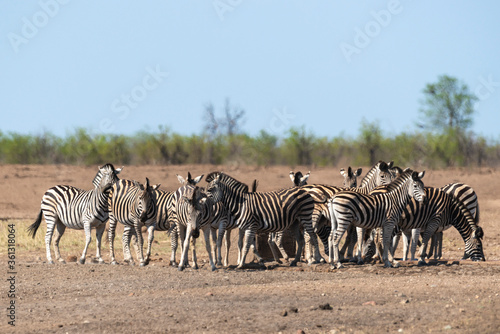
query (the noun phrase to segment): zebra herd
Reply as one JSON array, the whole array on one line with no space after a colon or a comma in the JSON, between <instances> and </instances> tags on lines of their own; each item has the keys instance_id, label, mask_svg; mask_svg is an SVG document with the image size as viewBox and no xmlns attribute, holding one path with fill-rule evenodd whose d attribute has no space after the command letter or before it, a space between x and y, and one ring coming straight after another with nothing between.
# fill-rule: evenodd
<instances>
[{"instance_id":1,"label":"zebra herd","mask_svg":"<svg viewBox=\"0 0 500 334\"><path fill-rule=\"evenodd\" d=\"M28 228L30 235L35 236L43 217L47 224L45 239L47 261L53 264L50 247L53 235L55 260L64 263L59 250L59 242L66 228L85 230L85 246L79 262L84 265L88 247L91 241L91 229L96 228L97 262L104 263L101 254L101 241L107 220L111 263L116 264L114 249L115 230L118 222L124 225L122 240L125 263L134 264L129 246L132 239L141 266L149 264L155 230L166 231L171 235L171 265L176 265L176 251L181 241L181 255L177 269L182 270L187 266L190 243L192 247L192 268L198 269L195 246L196 239L202 229L211 269L215 270L217 265L227 266L231 231L237 227L239 231L237 268L244 268L250 247L254 247L254 253L258 260L263 261L255 246L256 233L269 233L268 242L275 260L281 263L276 247L286 261L289 257L282 244L284 230L290 230L297 243L297 251L290 265L294 267L301 259L304 250L307 263L325 262L319 250L318 237L322 243L329 262L333 269L342 267L342 261L347 258L361 264L376 257L383 262L385 267L399 267L393 255L401 234L404 238L403 260L407 259L410 237L412 241L411 260L415 258L417 243L421 240L417 263L424 266L429 240L435 258L441 257L442 232L452 226L457 229L465 243L464 257L476 261L485 260L481 240L484 234L479 224L479 208L477 196L472 187L462 183L453 183L440 188L425 187L422 180L425 173L397 167L391 162L378 161L368 172L358 185L357 179L363 170L340 169L345 182L342 187L320 184L307 184L310 174L289 172L293 187L267 192L258 192L256 179L252 188L223 172L210 172L205 179L208 184L205 188L198 186L204 175L193 178L189 172L187 179L177 174L181 186L175 191L159 190L160 184L151 185L147 177L144 185L137 181L119 179L118 175L124 167L116 169L111 163L100 167L93 181L94 189L85 191L71 186L59 185L51 188L43 195L38 219ZM146 256L143 252L144 240L141 229L145 226L148 232ZM339 250L340 240L347 230L344 246ZM222 242L225 238L225 256L222 262Z\"/></svg>"}]
</instances>

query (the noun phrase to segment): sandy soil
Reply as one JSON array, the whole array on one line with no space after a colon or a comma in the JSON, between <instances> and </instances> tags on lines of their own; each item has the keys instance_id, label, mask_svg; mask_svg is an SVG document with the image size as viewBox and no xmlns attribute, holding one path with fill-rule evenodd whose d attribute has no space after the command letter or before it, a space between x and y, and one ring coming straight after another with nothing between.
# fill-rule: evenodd
<instances>
[{"instance_id":1,"label":"sandy soil","mask_svg":"<svg viewBox=\"0 0 500 334\"><path fill-rule=\"evenodd\" d=\"M143 268L124 265L94 264L89 261L84 266L75 263L47 265L44 251L25 251L19 246L16 252L16 327L9 326L8 317L4 315L0 323L0 333L20 332L41 333L189 332L266 333L278 332L289 333L388 333L397 332L500 333L500 231L496 219L500 212L498 193L500 172L494 169L427 170L424 180L427 186L439 186L459 180L473 186L479 197L482 227L485 233L483 244L487 262L458 261L463 253L463 242L455 230L446 230L442 261L432 261L429 266L419 267L413 262L402 263L402 268L386 269L379 264L360 266L349 264L343 269L331 271L326 264L308 265L300 262L296 269L270 261L263 266L251 263L247 269L221 268L214 272L210 272L203 246L198 251L201 264L199 271L188 268L183 273L168 265L169 252L154 253L152 264ZM16 222L17 228L24 228L37 217L42 193L55 184L69 184L89 190L97 167L59 166L21 166L0 166L0 175L3 190L0 194L0 218ZM162 183L162 188L172 190L178 187L176 173L186 176L188 169L195 176L215 170L222 170L249 184L256 178L260 181L258 190L265 191L290 186L289 167L195 166L126 166L120 177L142 181L147 175L153 183ZM342 180L337 168L311 168L310 183L340 184ZM7 296L9 289L6 245L0 251L4 276L1 280L1 307L8 308L10 300ZM79 251L62 249L63 257L79 256ZM104 245L104 260L109 263L108 251ZM308 167L296 167L295 170L309 171ZM235 264L233 245L230 261ZM96 252L93 242L88 254ZM166 239L166 235L158 235L159 240ZM115 245L121 247L119 240Z\"/></svg>"}]
</instances>

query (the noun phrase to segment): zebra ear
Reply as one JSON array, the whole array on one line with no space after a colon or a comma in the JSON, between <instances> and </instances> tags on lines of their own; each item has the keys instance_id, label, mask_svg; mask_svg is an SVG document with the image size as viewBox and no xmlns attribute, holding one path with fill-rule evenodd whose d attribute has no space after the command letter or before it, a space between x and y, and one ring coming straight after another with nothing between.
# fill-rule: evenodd
<instances>
[{"instance_id":1,"label":"zebra ear","mask_svg":"<svg viewBox=\"0 0 500 334\"><path fill-rule=\"evenodd\" d=\"M199 183L202 179L204 175L203 173L201 176L196 177L193 181L195 184Z\"/></svg>"},{"instance_id":2,"label":"zebra ear","mask_svg":"<svg viewBox=\"0 0 500 334\"><path fill-rule=\"evenodd\" d=\"M146 176L146 183L145 188L146 190L150 188L150 185L149 180Z\"/></svg>"},{"instance_id":3,"label":"zebra ear","mask_svg":"<svg viewBox=\"0 0 500 334\"><path fill-rule=\"evenodd\" d=\"M156 190L160 188L161 184L154 184L156 185L152 185L151 188L154 190Z\"/></svg>"},{"instance_id":4,"label":"zebra ear","mask_svg":"<svg viewBox=\"0 0 500 334\"><path fill-rule=\"evenodd\" d=\"M361 175L362 171L362 168L358 168L355 172L355 176L357 177Z\"/></svg>"},{"instance_id":5,"label":"zebra ear","mask_svg":"<svg viewBox=\"0 0 500 334\"><path fill-rule=\"evenodd\" d=\"M478 239L482 239L484 237L484 233L481 227L479 225L473 233L474 238Z\"/></svg>"},{"instance_id":6,"label":"zebra ear","mask_svg":"<svg viewBox=\"0 0 500 334\"><path fill-rule=\"evenodd\" d=\"M181 176L177 174L176 175L178 180L181 184L185 184L186 182L186 180Z\"/></svg>"},{"instance_id":7,"label":"zebra ear","mask_svg":"<svg viewBox=\"0 0 500 334\"><path fill-rule=\"evenodd\" d=\"M207 199L207 197L202 197L204 198L200 199L199 203L200 201L200 204L205 204Z\"/></svg>"},{"instance_id":8,"label":"zebra ear","mask_svg":"<svg viewBox=\"0 0 500 334\"><path fill-rule=\"evenodd\" d=\"M115 174L119 174L122 170L124 167L123 165L121 168L115 169Z\"/></svg>"},{"instance_id":9,"label":"zebra ear","mask_svg":"<svg viewBox=\"0 0 500 334\"><path fill-rule=\"evenodd\" d=\"M419 173L418 172L418 176L421 180L423 178L425 174L425 170L423 171Z\"/></svg>"},{"instance_id":10,"label":"zebra ear","mask_svg":"<svg viewBox=\"0 0 500 334\"><path fill-rule=\"evenodd\" d=\"M409 167L408 167L404 169L403 172L406 172L412 169Z\"/></svg>"},{"instance_id":11,"label":"zebra ear","mask_svg":"<svg viewBox=\"0 0 500 334\"><path fill-rule=\"evenodd\" d=\"M387 171L389 168L388 164L383 161L380 161L379 164L379 169L383 171Z\"/></svg>"},{"instance_id":12,"label":"zebra ear","mask_svg":"<svg viewBox=\"0 0 500 334\"><path fill-rule=\"evenodd\" d=\"M388 168L392 168L394 164L394 161L391 161L387 164Z\"/></svg>"},{"instance_id":13,"label":"zebra ear","mask_svg":"<svg viewBox=\"0 0 500 334\"><path fill-rule=\"evenodd\" d=\"M310 172L307 173L307 174L300 179L300 183L303 184L307 181L310 175Z\"/></svg>"},{"instance_id":14,"label":"zebra ear","mask_svg":"<svg viewBox=\"0 0 500 334\"><path fill-rule=\"evenodd\" d=\"M353 174L351 166L349 166L347 172L348 177L352 177Z\"/></svg>"},{"instance_id":15,"label":"zebra ear","mask_svg":"<svg viewBox=\"0 0 500 334\"><path fill-rule=\"evenodd\" d=\"M292 171L290 171L289 176L292 182L295 182L295 173Z\"/></svg>"},{"instance_id":16,"label":"zebra ear","mask_svg":"<svg viewBox=\"0 0 500 334\"><path fill-rule=\"evenodd\" d=\"M341 168L340 170L340 174L344 177L346 177L346 173L344 168Z\"/></svg>"}]
</instances>

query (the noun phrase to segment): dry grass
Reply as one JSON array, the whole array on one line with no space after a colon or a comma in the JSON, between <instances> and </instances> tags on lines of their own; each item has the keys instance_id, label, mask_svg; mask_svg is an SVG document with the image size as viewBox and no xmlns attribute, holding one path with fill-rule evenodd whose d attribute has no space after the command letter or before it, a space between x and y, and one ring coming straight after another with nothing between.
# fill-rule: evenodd
<instances>
[{"instance_id":1,"label":"dry grass","mask_svg":"<svg viewBox=\"0 0 500 334\"><path fill-rule=\"evenodd\" d=\"M46 225L44 221L42 223L34 238L28 235L27 228L34 222L26 220L5 220L0 225L0 243L7 246L9 230L8 225L15 224L15 230L16 252L19 255L30 255L39 256L45 261L45 241ZM67 228L59 243L59 247L63 258L70 256L75 256L80 257L85 245L85 235L83 230L75 230ZM156 254L164 258L170 257L171 249L170 237L164 232L155 232L155 238L152 251L154 256ZM122 246L121 237L124 228L119 224L117 228L115 240L115 252L118 259L121 259L121 250ZM106 262L109 258L109 246L106 231L103 237L103 243L101 249ZM94 256L96 251L95 236L95 230L92 230L92 241L87 252L87 256ZM6 255L7 251L5 246L0 249L0 256ZM197 250L201 247L205 248L203 242L197 242ZM147 239L147 234L143 236Z\"/></svg>"}]
</instances>

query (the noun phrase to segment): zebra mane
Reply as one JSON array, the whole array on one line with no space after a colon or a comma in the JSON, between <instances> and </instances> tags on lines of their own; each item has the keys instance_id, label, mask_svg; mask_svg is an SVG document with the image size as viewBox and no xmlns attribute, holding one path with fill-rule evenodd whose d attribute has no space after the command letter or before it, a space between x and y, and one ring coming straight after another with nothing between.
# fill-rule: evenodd
<instances>
[{"instance_id":1,"label":"zebra mane","mask_svg":"<svg viewBox=\"0 0 500 334\"><path fill-rule=\"evenodd\" d=\"M249 188L246 184L241 182L230 176L221 172L211 172L206 176L206 180L207 182L211 182L215 179L220 176L220 182L232 188L236 191L246 193L248 193Z\"/></svg>"}]
</instances>

